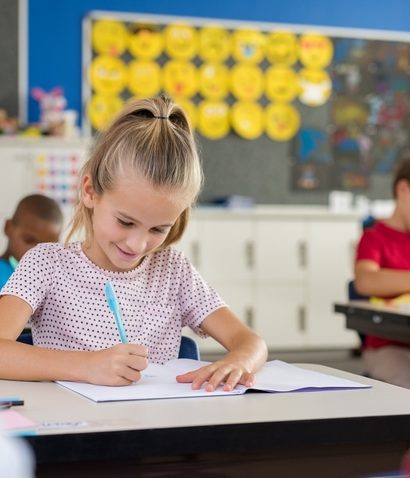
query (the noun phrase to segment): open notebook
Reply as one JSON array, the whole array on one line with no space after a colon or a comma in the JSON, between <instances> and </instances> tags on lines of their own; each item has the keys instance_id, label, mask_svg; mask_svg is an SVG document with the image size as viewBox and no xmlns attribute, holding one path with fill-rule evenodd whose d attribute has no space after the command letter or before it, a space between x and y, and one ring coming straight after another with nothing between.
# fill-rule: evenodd
<instances>
[{"instance_id":1,"label":"open notebook","mask_svg":"<svg viewBox=\"0 0 410 478\"><path fill-rule=\"evenodd\" d=\"M142 379L138 382L127 386L116 387L64 381L58 381L57 383L96 402L155 399L231 395L243 394L248 390L245 386L238 385L234 390L227 392L220 387L213 392L207 392L203 389L197 390L191 390L191 384L176 383L175 376L196 369L209 363L187 359L176 359L169 361L166 365L151 364L144 370ZM295 391L369 388L369 385L325 374L307 370L281 361L277 360L266 363L256 375L256 385L251 389L266 392L286 392Z\"/></svg>"}]
</instances>

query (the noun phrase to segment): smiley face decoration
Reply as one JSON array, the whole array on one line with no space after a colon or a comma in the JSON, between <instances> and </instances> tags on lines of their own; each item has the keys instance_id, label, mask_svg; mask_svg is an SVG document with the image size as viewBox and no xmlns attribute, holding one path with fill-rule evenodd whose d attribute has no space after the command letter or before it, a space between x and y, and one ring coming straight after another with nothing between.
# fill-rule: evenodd
<instances>
[{"instance_id":1,"label":"smiley face decoration","mask_svg":"<svg viewBox=\"0 0 410 478\"><path fill-rule=\"evenodd\" d=\"M90 36L90 59L88 67L88 94L86 100L86 119L94 131L103 129L129 98L154 96L162 92L172 97L187 113L191 126L203 136L213 140L222 139L232 132L246 140L254 140L265 134L274 141L287 142L299 131L301 120L297 106L298 102L310 107L318 107L327 102L332 94L332 82L326 70L333 58L333 45L330 39L317 32L307 32L300 35L285 30L263 31L253 27L226 28L221 24L195 24L185 21L165 23L163 17L157 20L125 21L113 15L109 18L99 17L91 21Z\"/></svg>"}]
</instances>

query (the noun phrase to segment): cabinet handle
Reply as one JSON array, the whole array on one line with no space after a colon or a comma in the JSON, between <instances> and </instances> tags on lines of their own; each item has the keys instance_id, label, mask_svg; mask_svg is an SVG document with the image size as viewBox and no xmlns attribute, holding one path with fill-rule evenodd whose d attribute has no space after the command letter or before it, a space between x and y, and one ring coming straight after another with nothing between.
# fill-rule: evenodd
<instances>
[{"instance_id":1,"label":"cabinet handle","mask_svg":"<svg viewBox=\"0 0 410 478\"><path fill-rule=\"evenodd\" d=\"M247 241L245 244L245 262L246 266L250 269L253 269L255 261L255 256L254 252L255 250L253 241Z\"/></svg>"},{"instance_id":2,"label":"cabinet handle","mask_svg":"<svg viewBox=\"0 0 410 478\"><path fill-rule=\"evenodd\" d=\"M191 246L192 259L192 263L196 269L199 269L200 265L200 248L199 241L195 240L196 241L192 241Z\"/></svg>"},{"instance_id":3,"label":"cabinet handle","mask_svg":"<svg viewBox=\"0 0 410 478\"><path fill-rule=\"evenodd\" d=\"M298 307L298 328L300 332L305 333L306 331L306 307L302 305Z\"/></svg>"},{"instance_id":4,"label":"cabinet handle","mask_svg":"<svg viewBox=\"0 0 410 478\"><path fill-rule=\"evenodd\" d=\"M306 241L300 241L298 244L298 248L299 266L302 268L306 268L307 266L307 246Z\"/></svg>"},{"instance_id":5,"label":"cabinet handle","mask_svg":"<svg viewBox=\"0 0 410 478\"><path fill-rule=\"evenodd\" d=\"M245 324L252 329L253 329L254 323L254 317L253 308L251 307L247 307L245 310Z\"/></svg>"}]
</instances>

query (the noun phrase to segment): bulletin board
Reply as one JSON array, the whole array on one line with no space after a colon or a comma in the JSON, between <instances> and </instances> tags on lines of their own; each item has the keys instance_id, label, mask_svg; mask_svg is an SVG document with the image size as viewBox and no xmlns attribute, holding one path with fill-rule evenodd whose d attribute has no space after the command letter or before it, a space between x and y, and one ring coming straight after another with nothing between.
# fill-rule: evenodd
<instances>
[{"instance_id":1,"label":"bulletin board","mask_svg":"<svg viewBox=\"0 0 410 478\"><path fill-rule=\"evenodd\" d=\"M86 133L92 134L102 129L130 97L152 96L164 91L184 108L196 133L204 161L204 169L207 180L202 199L206 200L223 195L238 194L250 196L258 203L321 203L327 201L328 192L335 189L348 190L379 198L390 197L391 172L399 157L408 149L410 52L409 37L388 33L365 37L363 33L321 28L296 28L270 24L187 18L139 14L91 12L84 21L83 52L83 107Z\"/></svg>"}]
</instances>

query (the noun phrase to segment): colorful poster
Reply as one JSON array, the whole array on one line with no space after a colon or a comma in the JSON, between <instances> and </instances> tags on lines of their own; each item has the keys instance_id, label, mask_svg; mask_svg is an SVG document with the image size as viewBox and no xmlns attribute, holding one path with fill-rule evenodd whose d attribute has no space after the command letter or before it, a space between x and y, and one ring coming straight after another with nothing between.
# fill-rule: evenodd
<instances>
[{"instance_id":1,"label":"colorful poster","mask_svg":"<svg viewBox=\"0 0 410 478\"><path fill-rule=\"evenodd\" d=\"M46 195L54 199L61 205L73 205L76 203L78 191L78 181L80 169L83 163L83 152L70 151L69 153L67 149L59 148L52 150L37 151L35 154L34 164L36 181L36 188L38 192Z\"/></svg>"}]
</instances>

